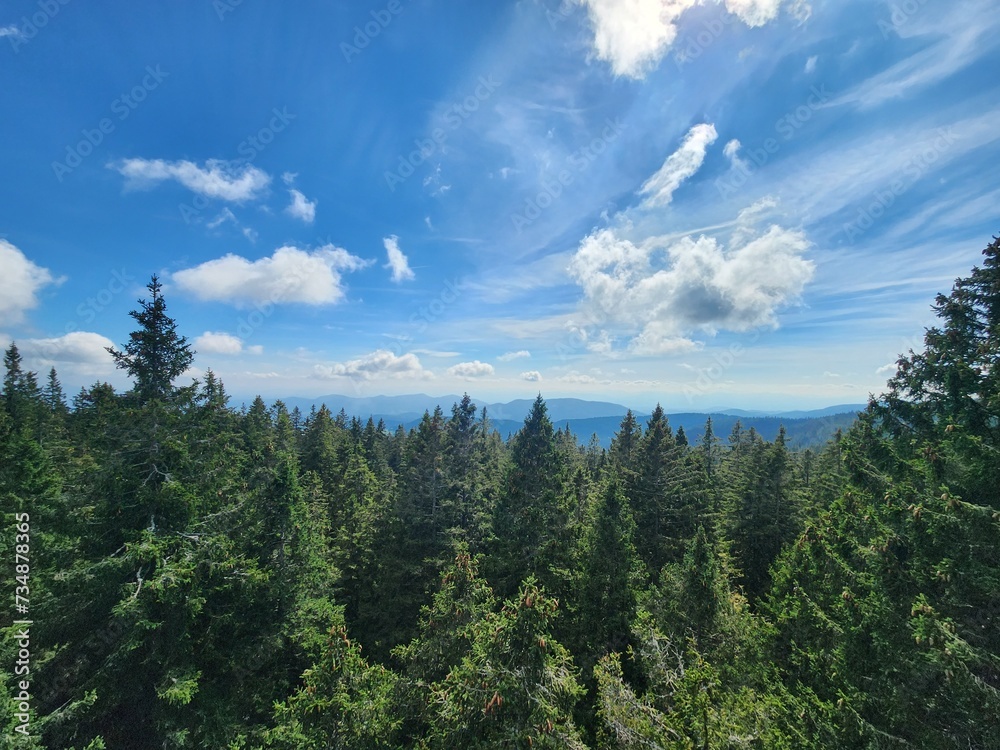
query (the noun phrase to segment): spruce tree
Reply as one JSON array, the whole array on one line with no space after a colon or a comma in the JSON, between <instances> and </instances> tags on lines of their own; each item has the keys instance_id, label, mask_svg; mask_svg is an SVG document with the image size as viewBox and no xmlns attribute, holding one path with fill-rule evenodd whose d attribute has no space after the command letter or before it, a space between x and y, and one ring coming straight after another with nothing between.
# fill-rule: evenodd
<instances>
[{"instance_id":1,"label":"spruce tree","mask_svg":"<svg viewBox=\"0 0 1000 750\"><path fill-rule=\"evenodd\" d=\"M169 400L172 394L172 383L190 367L194 354L186 338L178 334L176 323L166 312L166 304L162 294L162 285L155 273L147 285L150 295L150 301L139 299L140 310L130 311L130 315L140 326L131 335L122 352L112 347L107 348L119 369L126 370L134 380L133 391L141 404L153 400Z\"/></svg>"}]
</instances>

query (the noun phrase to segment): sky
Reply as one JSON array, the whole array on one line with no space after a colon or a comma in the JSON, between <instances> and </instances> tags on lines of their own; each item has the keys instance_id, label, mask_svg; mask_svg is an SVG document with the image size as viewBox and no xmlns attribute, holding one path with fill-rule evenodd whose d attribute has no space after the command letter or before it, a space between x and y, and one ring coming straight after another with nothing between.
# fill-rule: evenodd
<instances>
[{"instance_id":1,"label":"sky","mask_svg":"<svg viewBox=\"0 0 1000 750\"><path fill-rule=\"evenodd\" d=\"M10 0L0 11L0 345L16 341L28 367L44 373L54 366L69 393L101 380L128 387L104 347L124 345L151 274L160 276L169 312L197 352L186 381L213 369L235 398L466 392L489 401L545 395L611 400L648 411L657 401L673 412L725 407L792 409L862 402L883 388L899 354L920 347L935 296L969 273L1000 224L1000 3L988 0L519 0L464 3L429 0L265 2L261 0L199 0L166 4L65 0Z\"/></svg>"}]
</instances>

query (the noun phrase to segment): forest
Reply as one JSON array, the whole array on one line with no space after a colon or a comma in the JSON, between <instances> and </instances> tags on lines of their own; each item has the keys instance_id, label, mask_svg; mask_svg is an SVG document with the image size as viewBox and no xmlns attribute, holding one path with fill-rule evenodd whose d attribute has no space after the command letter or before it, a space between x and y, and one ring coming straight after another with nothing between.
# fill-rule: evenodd
<instances>
[{"instance_id":1,"label":"forest","mask_svg":"<svg viewBox=\"0 0 1000 750\"><path fill-rule=\"evenodd\" d=\"M469 398L429 414L410 432L320 408L307 413L261 399L237 409L214 373L184 384L194 352L171 316L157 277L132 314L136 330L111 356L133 383L125 393L99 382L67 399L57 374L28 371L14 342L5 352L0 425L0 487L5 600L13 602L19 528L30 532L30 733L17 732L21 675L13 673L24 639L9 606L3 608L1 721L7 747L88 750L398 748L957 748L1000 749L1000 240L993 239L978 266L933 302L937 325L926 330L923 349L900 354L897 372L851 428L818 450L792 451L780 432L772 443L738 425L728 434L716 434L710 420L697 437L673 430L660 406L644 421L627 414L608 451L553 426L540 394L517 433L505 440Z\"/></svg>"}]
</instances>

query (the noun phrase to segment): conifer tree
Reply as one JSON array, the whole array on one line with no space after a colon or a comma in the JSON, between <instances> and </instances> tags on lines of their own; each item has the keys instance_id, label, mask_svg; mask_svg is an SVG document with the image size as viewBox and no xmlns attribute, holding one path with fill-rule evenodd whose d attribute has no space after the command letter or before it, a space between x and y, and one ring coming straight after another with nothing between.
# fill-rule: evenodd
<instances>
[{"instance_id":1,"label":"conifer tree","mask_svg":"<svg viewBox=\"0 0 1000 750\"><path fill-rule=\"evenodd\" d=\"M140 309L128 313L139 325L138 329L130 334L130 339L121 352L112 347L107 348L119 369L126 370L134 380L133 390L140 403L156 400L169 400L172 394L172 383L190 367L194 354L186 338L178 334L176 323L166 312L166 304L162 294L162 284L154 273L147 287L150 293L150 301L139 299Z\"/></svg>"},{"instance_id":2,"label":"conifer tree","mask_svg":"<svg viewBox=\"0 0 1000 750\"><path fill-rule=\"evenodd\" d=\"M554 430L544 401L539 394L521 430L512 439L510 447L510 466L504 492L496 507L493 527L496 538L495 553L491 562L495 571L496 589L502 595L515 591L522 580L531 574L548 579L549 567L556 553L555 540L563 538L568 522L567 509L560 507L558 500L562 487L563 469L555 441Z\"/></svg>"}]
</instances>

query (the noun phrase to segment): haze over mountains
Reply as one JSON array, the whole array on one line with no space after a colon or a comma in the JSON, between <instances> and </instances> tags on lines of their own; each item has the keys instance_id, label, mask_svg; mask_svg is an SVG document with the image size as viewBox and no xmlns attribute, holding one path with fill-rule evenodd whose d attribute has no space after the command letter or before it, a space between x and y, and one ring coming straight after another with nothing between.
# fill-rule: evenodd
<instances>
[{"instance_id":1,"label":"haze over mountains","mask_svg":"<svg viewBox=\"0 0 1000 750\"><path fill-rule=\"evenodd\" d=\"M670 411L669 403L666 407L671 426L676 429L681 426L692 443L703 435L706 420L711 416L715 435L724 440L738 420L745 429L753 428L768 440L774 439L780 427L785 427L790 448L800 448L821 445L839 429L846 429L855 419L857 412L865 408L865 404L842 404L815 410L799 410L776 412L720 408L702 412ZM424 393L393 396L355 397L332 394L315 398L289 397L282 400L290 410L296 406L305 413L324 404L335 414L342 410L349 416L384 421L390 430L401 424L408 430L418 424L425 411L432 412L439 405L447 418L450 414L451 406L461 400L461 395L431 396ZM629 407L618 403L570 398L554 398L546 401L550 418L557 427L568 428L585 444L595 433L602 446L607 447ZM485 408L492 425L505 437L520 429L532 403L531 399L518 399L502 403L484 403L473 399L480 411ZM652 407L646 410L632 408L640 423L644 423Z\"/></svg>"}]
</instances>

